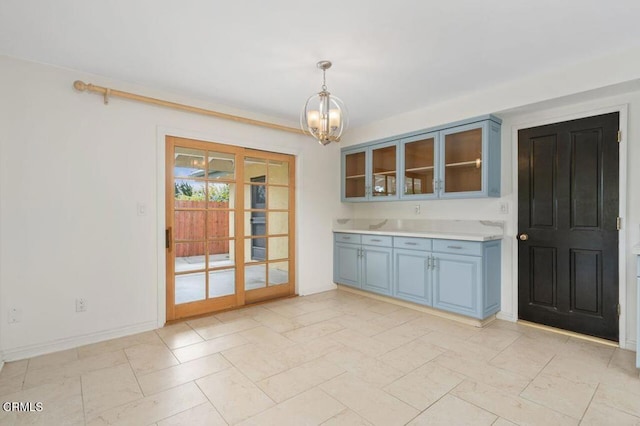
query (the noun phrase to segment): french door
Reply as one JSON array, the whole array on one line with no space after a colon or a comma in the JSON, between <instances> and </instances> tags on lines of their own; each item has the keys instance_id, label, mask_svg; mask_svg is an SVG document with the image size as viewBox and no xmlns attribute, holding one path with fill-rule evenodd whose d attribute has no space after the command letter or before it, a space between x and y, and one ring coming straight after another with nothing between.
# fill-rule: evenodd
<instances>
[{"instance_id":1,"label":"french door","mask_svg":"<svg viewBox=\"0 0 640 426\"><path fill-rule=\"evenodd\" d=\"M295 160L293 156L174 137L166 137L166 148L167 298L167 321L227 309L259 301L295 294L294 225L295 221L294 194Z\"/></svg>"}]
</instances>

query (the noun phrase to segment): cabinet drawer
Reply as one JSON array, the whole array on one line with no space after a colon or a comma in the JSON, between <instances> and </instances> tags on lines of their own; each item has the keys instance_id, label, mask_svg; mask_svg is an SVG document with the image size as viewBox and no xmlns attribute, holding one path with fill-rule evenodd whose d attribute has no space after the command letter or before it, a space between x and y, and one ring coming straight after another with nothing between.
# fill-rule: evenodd
<instances>
[{"instance_id":1,"label":"cabinet drawer","mask_svg":"<svg viewBox=\"0 0 640 426\"><path fill-rule=\"evenodd\" d=\"M481 256L482 254L482 243L473 241L445 240L433 240L433 251L437 252Z\"/></svg>"},{"instance_id":2,"label":"cabinet drawer","mask_svg":"<svg viewBox=\"0 0 640 426\"><path fill-rule=\"evenodd\" d=\"M363 245L372 245L377 246L392 247L392 237L390 236L372 235L368 235L364 234L366 235L362 235L362 239L361 241Z\"/></svg>"},{"instance_id":3,"label":"cabinet drawer","mask_svg":"<svg viewBox=\"0 0 640 426\"><path fill-rule=\"evenodd\" d=\"M345 233L335 233L334 236L335 242L337 242L359 244L361 243L361 235L359 234Z\"/></svg>"},{"instance_id":4,"label":"cabinet drawer","mask_svg":"<svg viewBox=\"0 0 640 426\"><path fill-rule=\"evenodd\" d=\"M396 248L400 248L418 250L431 251L432 247L432 243L431 239L422 238L402 237L393 237L393 246Z\"/></svg>"}]
</instances>

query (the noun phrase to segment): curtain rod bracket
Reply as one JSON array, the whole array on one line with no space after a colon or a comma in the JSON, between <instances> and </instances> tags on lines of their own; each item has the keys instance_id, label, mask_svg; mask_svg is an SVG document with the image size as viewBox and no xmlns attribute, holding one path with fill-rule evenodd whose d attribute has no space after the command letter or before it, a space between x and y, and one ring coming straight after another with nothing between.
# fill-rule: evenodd
<instances>
[{"instance_id":1,"label":"curtain rod bracket","mask_svg":"<svg viewBox=\"0 0 640 426\"><path fill-rule=\"evenodd\" d=\"M107 87L104 93L104 104L107 105L109 104L109 97L111 94L111 89Z\"/></svg>"}]
</instances>

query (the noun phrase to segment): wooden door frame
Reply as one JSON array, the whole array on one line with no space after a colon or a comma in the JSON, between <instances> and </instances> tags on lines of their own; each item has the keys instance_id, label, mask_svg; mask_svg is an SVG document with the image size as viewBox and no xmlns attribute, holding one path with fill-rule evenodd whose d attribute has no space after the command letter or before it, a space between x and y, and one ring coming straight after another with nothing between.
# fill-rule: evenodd
<instances>
[{"instance_id":1,"label":"wooden door frame","mask_svg":"<svg viewBox=\"0 0 640 426\"><path fill-rule=\"evenodd\" d=\"M582 109L578 106L569 106L564 108L554 109L537 113L538 117L533 119L525 117L525 121L518 121L511 126L511 139L512 155L511 159L513 196L510 214L510 220L514 225L512 233L505 234L505 239L511 239L512 264L511 283L510 289L511 293L512 313L511 319L506 314L498 316L513 321L518 321L518 293L519 289L518 276L518 252L519 246L515 238L518 230L518 136L519 130L605 114L619 112L619 128L623 134L619 146L619 214L622 219L622 227L618 236L618 255L619 303L621 307L621 312L618 322L619 339L618 343L621 348L632 349L627 347L627 329L626 325L627 311L627 275L626 271L627 265L626 241L627 223L627 144L628 122L628 104L617 104L611 106L595 109Z\"/></svg>"},{"instance_id":2,"label":"wooden door frame","mask_svg":"<svg viewBox=\"0 0 640 426\"><path fill-rule=\"evenodd\" d=\"M171 136L179 138L192 139L204 142L209 142L221 145L228 145L251 150L264 151L265 147L264 141L254 138L246 138L239 135L231 136L223 132L219 135L206 134L168 127L158 126L156 130L156 225L155 233L156 237L156 251L157 267L156 271L157 283L156 289L157 293L157 316L156 325L159 329L164 326L167 320L167 304L166 290L167 286L166 273L166 256L165 241L166 219L165 215L166 197L166 137ZM298 189L302 187L301 166L303 159L302 151L298 148L291 148L276 145L267 147L269 152L294 156L295 178L295 184L291 195L295 201L293 206L296 212L300 210L300 194ZM294 273L297 278L299 274L299 262L297 262L298 246L298 221L290 217L290 223L294 222L290 230L293 234L294 247L289 247L292 256L295 256ZM297 279L295 285L295 293L299 292L299 284Z\"/></svg>"}]
</instances>

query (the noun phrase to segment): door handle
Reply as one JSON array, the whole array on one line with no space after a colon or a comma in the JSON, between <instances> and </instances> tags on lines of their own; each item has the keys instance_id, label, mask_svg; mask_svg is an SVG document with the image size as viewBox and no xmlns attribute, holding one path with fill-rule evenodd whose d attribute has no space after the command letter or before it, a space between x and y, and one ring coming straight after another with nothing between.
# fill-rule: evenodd
<instances>
[{"instance_id":1,"label":"door handle","mask_svg":"<svg viewBox=\"0 0 640 426\"><path fill-rule=\"evenodd\" d=\"M529 238L528 234L524 233L520 233L517 238L522 241L527 241Z\"/></svg>"},{"instance_id":2,"label":"door handle","mask_svg":"<svg viewBox=\"0 0 640 426\"><path fill-rule=\"evenodd\" d=\"M165 237L166 249L168 249L170 253L171 252L172 246L172 227L168 227L166 230L165 235Z\"/></svg>"}]
</instances>

